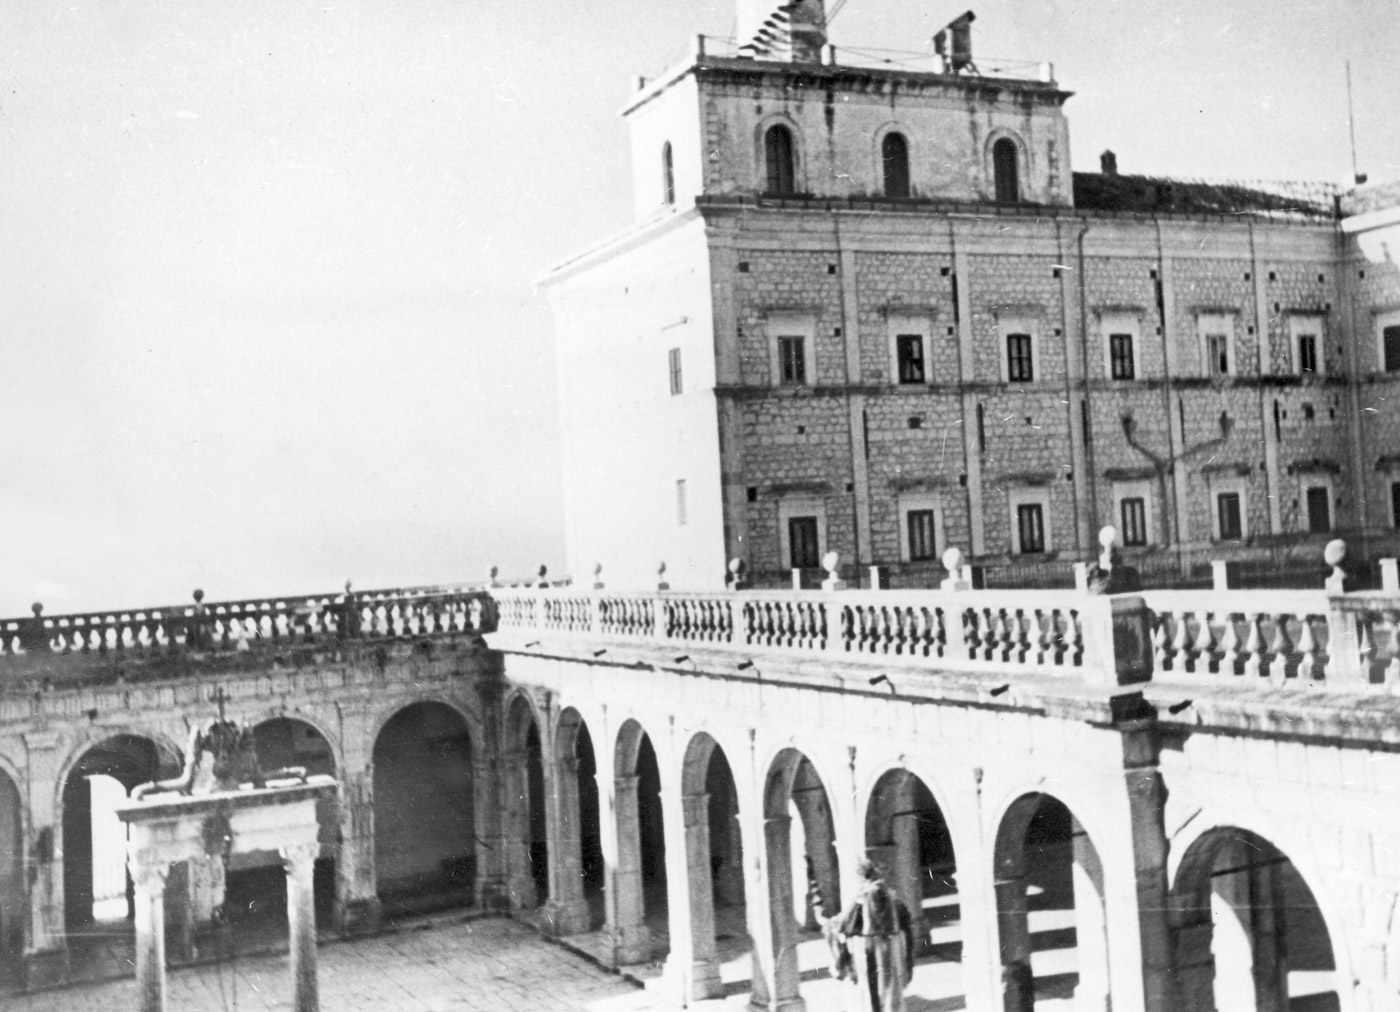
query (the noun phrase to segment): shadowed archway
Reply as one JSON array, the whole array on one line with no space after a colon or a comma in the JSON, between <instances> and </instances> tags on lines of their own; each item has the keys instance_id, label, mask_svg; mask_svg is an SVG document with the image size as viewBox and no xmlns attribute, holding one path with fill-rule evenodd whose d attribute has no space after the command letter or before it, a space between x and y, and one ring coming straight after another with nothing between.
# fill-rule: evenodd
<instances>
[{"instance_id":1,"label":"shadowed archway","mask_svg":"<svg viewBox=\"0 0 1400 1012\"><path fill-rule=\"evenodd\" d=\"M630 719L619 729L614 752L614 811L617 853L610 881L612 888L608 897L608 922L611 956L619 966L658 958L664 953L654 952L648 920L664 921L666 901L665 838L658 763L650 738L638 722Z\"/></svg>"}]
</instances>

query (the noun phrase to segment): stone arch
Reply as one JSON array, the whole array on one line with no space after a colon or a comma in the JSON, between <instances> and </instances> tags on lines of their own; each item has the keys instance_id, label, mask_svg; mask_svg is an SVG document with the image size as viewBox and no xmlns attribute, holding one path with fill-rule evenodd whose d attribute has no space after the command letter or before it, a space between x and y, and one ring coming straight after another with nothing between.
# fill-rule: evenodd
<instances>
[{"instance_id":1,"label":"stone arch","mask_svg":"<svg viewBox=\"0 0 1400 1012\"><path fill-rule=\"evenodd\" d=\"M446 695L438 693L425 693L391 699L378 710L372 722L369 737L371 754L386 724L408 708L419 705L436 705L451 711L462 721L473 743L485 741L485 731L478 713Z\"/></svg>"},{"instance_id":2,"label":"stone arch","mask_svg":"<svg viewBox=\"0 0 1400 1012\"><path fill-rule=\"evenodd\" d=\"M673 953L673 957L684 958L686 964L671 969L672 977L685 981L684 1001L690 1002L721 994L724 988L720 978L720 937L744 937L745 921L738 791L724 748L706 731L694 733L685 749L680 775L680 813L684 844L685 898L689 924L682 922L690 940L690 953ZM726 923L720 928L720 913Z\"/></svg>"},{"instance_id":3,"label":"stone arch","mask_svg":"<svg viewBox=\"0 0 1400 1012\"><path fill-rule=\"evenodd\" d=\"M110 812L119 795L127 795L140 784L177 775L182 765L180 751L163 734L115 729L103 735L88 736L71 754L55 787L59 797L58 831L62 842L65 923L69 928L92 923L98 883L125 895L123 921L133 916L131 881L126 869L125 830ZM94 834L93 777L103 777L98 786L114 788L101 791L98 832Z\"/></svg>"},{"instance_id":4,"label":"stone arch","mask_svg":"<svg viewBox=\"0 0 1400 1012\"><path fill-rule=\"evenodd\" d=\"M1109 993L1108 946L1105 925L1103 869L1099 854L1088 832L1065 803L1051 794L1031 791L1013 799L998 822L993 858L1004 1008L1017 1011L1034 1009L1037 1000L1074 996L1083 1007L1104 1007ZM1079 972L1035 978L1032 967L1032 953L1071 945L1075 947Z\"/></svg>"},{"instance_id":5,"label":"stone arch","mask_svg":"<svg viewBox=\"0 0 1400 1012\"><path fill-rule=\"evenodd\" d=\"M300 709L289 711L282 707L270 707L265 709L253 711L237 718L255 728L259 726L279 719L293 721L313 730L327 745L334 771L331 775L337 775L348 766L344 740L340 728L317 712ZM260 763L265 769L279 764L263 758L260 751Z\"/></svg>"},{"instance_id":6,"label":"stone arch","mask_svg":"<svg viewBox=\"0 0 1400 1012\"><path fill-rule=\"evenodd\" d=\"M1176 1006L1187 1010L1225 1008L1271 1012L1286 1012L1296 999L1308 998L1308 1008L1341 1008L1339 964L1332 926L1302 873L1284 853L1261 834L1233 826L1214 826L1199 834L1184 851L1173 881L1169 905Z\"/></svg>"},{"instance_id":7,"label":"stone arch","mask_svg":"<svg viewBox=\"0 0 1400 1012\"><path fill-rule=\"evenodd\" d=\"M421 699L401 704L377 728L372 747L375 874L379 898L387 913L466 904L472 900L477 879L475 791L475 739L466 716L456 707L435 699Z\"/></svg>"},{"instance_id":8,"label":"stone arch","mask_svg":"<svg viewBox=\"0 0 1400 1012\"><path fill-rule=\"evenodd\" d=\"M807 885L801 913L808 927L815 927L819 916L832 916L840 910L839 867L835 847L834 822L825 783L806 754L791 745L780 750L769 765L764 781L762 804L769 912L768 925L754 925L754 1003L771 1002L773 1008L799 1000L796 947L798 926L795 882L801 878ZM798 871L793 860L792 811L796 809L803 832L804 868Z\"/></svg>"},{"instance_id":9,"label":"stone arch","mask_svg":"<svg viewBox=\"0 0 1400 1012\"><path fill-rule=\"evenodd\" d=\"M935 953L941 963L962 963L962 938L955 840L942 808L928 786L917 774L904 767L894 767L881 774L869 792L864 815L864 842L867 854L881 869L885 880L909 907L914 923L917 955ZM960 973L948 997L965 996L966 988Z\"/></svg>"},{"instance_id":10,"label":"stone arch","mask_svg":"<svg viewBox=\"0 0 1400 1012\"><path fill-rule=\"evenodd\" d=\"M201 923L212 917L214 904L222 902L231 922L264 921L280 925L287 903L287 879L281 857L268 852L232 855L227 866L202 865L186 868L191 896L191 930L199 930ZM343 769L334 744L319 723L299 713L271 710L262 715L245 715L240 718L252 726L261 769L270 772L287 767L303 767L309 775L324 775L339 779ZM313 866L313 892L318 921L329 922L335 914L337 868L341 858L339 797L335 794L317 800L320 853Z\"/></svg>"},{"instance_id":11,"label":"stone arch","mask_svg":"<svg viewBox=\"0 0 1400 1012\"><path fill-rule=\"evenodd\" d=\"M914 133L903 124L892 121L881 126L874 135L874 178L877 182L877 192L888 199L906 199L914 196L913 171L916 164Z\"/></svg>"},{"instance_id":12,"label":"stone arch","mask_svg":"<svg viewBox=\"0 0 1400 1012\"><path fill-rule=\"evenodd\" d=\"M25 880L25 812L19 785L22 781L10 774L7 763L0 762L0 978L6 977L22 956L28 934L29 914L28 893Z\"/></svg>"},{"instance_id":13,"label":"stone arch","mask_svg":"<svg viewBox=\"0 0 1400 1012\"><path fill-rule=\"evenodd\" d=\"M648 914L659 914L664 907L666 883L664 825L660 785L660 767L650 738L638 720L628 717L619 728L614 745L613 786L616 856L609 883L614 893L608 909L613 916L614 960L619 964L653 958Z\"/></svg>"},{"instance_id":14,"label":"stone arch","mask_svg":"<svg viewBox=\"0 0 1400 1012\"><path fill-rule=\"evenodd\" d=\"M525 692L515 692L506 703L501 772L504 784L501 820L509 899L512 909L533 909L549 896L545 784L541 729L544 725L530 697Z\"/></svg>"}]
</instances>

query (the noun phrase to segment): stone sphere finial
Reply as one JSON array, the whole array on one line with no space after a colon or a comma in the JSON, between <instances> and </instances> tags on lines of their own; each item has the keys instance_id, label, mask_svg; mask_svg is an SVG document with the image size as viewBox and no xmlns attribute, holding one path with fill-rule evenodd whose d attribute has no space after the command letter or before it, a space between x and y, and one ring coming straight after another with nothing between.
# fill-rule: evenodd
<instances>
[{"instance_id":1,"label":"stone sphere finial","mask_svg":"<svg viewBox=\"0 0 1400 1012\"><path fill-rule=\"evenodd\" d=\"M945 568L952 576L956 577L962 564L963 554L959 548L955 547L948 547L942 555L942 563Z\"/></svg>"},{"instance_id":2,"label":"stone sphere finial","mask_svg":"<svg viewBox=\"0 0 1400 1012\"><path fill-rule=\"evenodd\" d=\"M835 577L839 567L840 559L839 553L835 551L828 551L822 558L822 566L830 576Z\"/></svg>"},{"instance_id":3,"label":"stone sphere finial","mask_svg":"<svg viewBox=\"0 0 1400 1012\"><path fill-rule=\"evenodd\" d=\"M44 605L40 602L34 602L31 607L34 615L36 618L41 617Z\"/></svg>"},{"instance_id":4,"label":"stone sphere finial","mask_svg":"<svg viewBox=\"0 0 1400 1012\"><path fill-rule=\"evenodd\" d=\"M538 570L538 576L542 579L546 577L547 573L547 565L541 564Z\"/></svg>"},{"instance_id":5,"label":"stone sphere finial","mask_svg":"<svg viewBox=\"0 0 1400 1012\"><path fill-rule=\"evenodd\" d=\"M1345 560L1347 553L1347 545L1343 539L1335 539L1328 542L1324 550L1324 561L1335 569Z\"/></svg>"},{"instance_id":6,"label":"stone sphere finial","mask_svg":"<svg viewBox=\"0 0 1400 1012\"><path fill-rule=\"evenodd\" d=\"M202 589L197 588L193 592L193 599L197 604L202 603L205 595Z\"/></svg>"},{"instance_id":7,"label":"stone sphere finial","mask_svg":"<svg viewBox=\"0 0 1400 1012\"><path fill-rule=\"evenodd\" d=\"M666 562L663 560L659 563L657 571L658 577L663 577L663 579L667 569Z\"/></svg>"},{"instance_id":8,"label":"stone sphere finial","mask_svg":"<svg viewBox=\"0 0 1400 1012\"><path fill-rule=\"evenodd\" d=\"M735 576L739 575L744 570L744 561L737 557L730 560L728 564L728 571Z\"/></svg>"},{"instance_id":9,"label":"stone sphere finial","mask_svg":"<svg viewBox=\"0 0 1400 1012\"><path fill-rule=\"evenodd\" d=\"M1100 529L1098 540L1101 547L1106 550L1112 548L1117 539L1117 532L1115 527L1111 525L1106 525Z\"/></svg>"},{"instance_id":10,"label":"stone sphere finial","mask_svg":"<svg viewBox=\"0 0 1400 1012\"><path fill-rule=\"evenodd\" d=\"M352 590L352 579L346 579L344 586L346 595L351 594Z\"/></svg>"},{"instance_id":11,"label":"stone sphere finial","mask_svg":"<svg viewBox=\"0 0 1400 1012\"><path fill-rule=\"evenodd\" d=\"M489 574L490 578L494 581L498 577L499 571L499 567L493 564L489 569Z\"/></svg>"}]
</instances>

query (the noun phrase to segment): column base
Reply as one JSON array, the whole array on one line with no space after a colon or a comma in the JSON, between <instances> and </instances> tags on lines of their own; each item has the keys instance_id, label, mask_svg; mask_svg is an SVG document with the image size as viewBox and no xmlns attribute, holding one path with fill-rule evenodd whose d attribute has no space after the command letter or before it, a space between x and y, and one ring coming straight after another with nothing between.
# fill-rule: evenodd
<instances>
[{"instance_id":1,"label":"column base","mask_svg":"<svg viewBox=\"0 0 1400 1012\"><path fill-rule=\"evenodd\" d=\"M344 937L360 937L374 934L379 931L382 921L382 909L378 897L371 897L362 899L345 900L340 903L337 911L335 926L338 933Z\"/></svg>"},{"instance_id":2,"label":"column base","mask_svg":"<svg viewBox=\"0 0 1400 1012\"><path fill-rule=\"evenodd\" d=\"M68 984L70 976L70 963L69 954L66 948L26 952L23 962L25 989L31 991Z\"/></svg>"},{"instance_id":3,"label":"column base","mask_svg":"<svg viewBox=\"0 0 1400 1012\"><path fill-rule=\"evenodd\" d=\"M538 906L536 888L534 880L528 877L515 876L510 879L508 884L509 908L514 911L533 910Z\"/></svg>"},{"instance_id":4,"label":"column base","mask_svg":"<svg viewBox=\"0 0 1400 1012\"><path fill-rule=\"evenodd\" d=\"M552 938L589 932L591 925L591 913L587 903L581 900L572 902L557 903L550 899L536 914L536 921L541 931Z\"/></svg>"},{"instance_id":5,"label":"column base","mask_svg":"<svg viewBox=\"0 0 1400 1012\"><path fill-rule=\"evenodd\" d=\"M609 964L613 968L647 962L652 959L652 946L649 928L643 926L617 930L608 929L608 947L607 952Z\"/></svg>"},{"instance_id":6,"label":"column base","mask_svg":"<svg viewBox=\"0 0 1400 1012\"><path fill-rule=\"evenodd\" d=\"M511 895L507 881L503 877L491 876L481 880L479 885L478 894L479 905L484 911L508 913L511 909Z\"/></svg>"},{"instance_id":7,"label":"column base","mask_svg":"<svg viewBox=\"0 0 1400 1012\"><path fill-rule=\"evenodd\" d=\"M661 978L656 981L656 988L667 998L683 1006L689 1005L697 1001L720 996L723 992L723 983L721 979L717 960L685 961L680 962L668 956Z\"/></svg>"}]
</instances>

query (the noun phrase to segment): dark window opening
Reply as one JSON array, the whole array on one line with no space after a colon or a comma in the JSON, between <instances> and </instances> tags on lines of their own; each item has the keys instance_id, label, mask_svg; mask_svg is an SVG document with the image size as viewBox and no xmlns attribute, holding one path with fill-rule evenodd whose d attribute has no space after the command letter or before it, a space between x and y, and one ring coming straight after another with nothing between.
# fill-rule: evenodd
<instances>
[{"instance_id":1,"label":"dark window opening","mask_svg":"<svg viewBox=\"0 0 1400 1012\"><path fill-rule=\"evenodd\" d=\"M1122 498L1120 507L1123 542L1125 546L1145 546L1148 542L1146 522L1145 500L1140 497Z\"/></svg>"},{"instance_id":2,"label":"dark window opening","mask_svg":"<svg viewBox=\"0 0 1400 1012\"><path fill-rule=\"evenodd\" d=\"M789 517L788 527L790 554L790 568L798 569L805 568L817 568L820 563L820 553L818 541L818 527L817 518L813 516Z\"/></svg>"},{"instance_id":3,"label":"dark window opening","mask_svg":"<svg viewBox=\"0 0 1400 1012\"><path fill-rule=\"evenodd\" d=\"M1110 334L1110 354L1111 378L1119 380L1130 380L1135 378L1135 369L1133 339L1132 334Z\"/></svg>"},{"instance_id":4,"label":"dark window opening","mask_svg":"<svg viewBox=\"0 0 1400 1012\"><path fill-rule=\"evenodd\" d=\"M1400 371L1400 325L1393 325L1383 328L1384 369L1388 372Z\"/></svg>"},{"instance_id":5,"label":"dark window opening","mask_svg":"<svg viewBox=\"0 0 1400 1012\"><path fill-rule=\"evenodd\" d=\"M883 170L884 193L887 198L901 199L910 197L910 178L907 140L901 133L892 132L885 135L881 146Z\"/></svg>"},{"instance_id":6,"label":"dark window opening","mask_svg":"<svg viewBox=\"0 0 1400 1012\"><path fill-rule=\"evenodd\" d=\"M995 200L1000 203L1016 203L1020 200L1018 174L1018 156L1016 144L1008 138L1002 138L993 145L992 154L995 188Z\"/></svg>"},{"instance_id":7,"label":"dark window opening","mask_svg":"<svg viewBox=\"0 0 1400 1012\"><path fill-rule=\"evenodd\" d=\"M907 517L909 555L910 561L928 561L936 558L936 550L934 532L934 511L930 509L909 510Z\"/></svg>"},{"instance_id":8,"label":"dark window opening","mask_svg":"<svg viewBox=\"0 0 1400 1012\"><path fill-rule=\"evenodd\" d=\"M767 175L767 192L776 195L789 195L795 192L795 169L793 137L789 129L780 124L769 128L765 136L765 152Z\"/></svg>"},{"instance_id":9,"label":"dark window opening","mask_svg":"<svg viewBox=\"0 0 1400 1012\"><path fill-rule=\"evenodd\" d=\"M1298 365L1300 373L1317 373L1317 335L1299 335L1298 340Z\"/></svg>"},{"instance_id":10,"label":"dark window opening","mask_svg":"<svg viewBox=\"0 0 1400 1012\"><path fill-rule=\"evenodd\" d=\"M1225 376L1229 374L1229 361L1228 338L1225 334L1207 334L1208 369L1211 375Z\"/></svg>"},{"instance_id":11,"label":"dark window opening","mask_svg":"<svg viewBox=\"0 0 1400 1012\"><path fill-rule=\"evenodd\" d=\"M683 391L683 384L681 350L677 348L673 348L668 351L670 386L671 395L680 395Z\"/></svg>"},{"instance_id":12,"label":"dark window opening","mask_svg":"<svg viewBox=\"0 0 1400 1012\"><path fill-rule=\"evenodd\" d=\"M675 203L675 190L672 145L667 141L663 146L662 152L663 172L663 184L664 202L669 205Z\"/></svg>"},{"instance_id":13,"label":"dark window opening","mask_svg":"<svg viewBox=\"0 0 1400 1012\"><path fill-rule=\"evenodd\" d=\"M1026 334L1008 334L1006 339L1007 345L1008 380L1012 382L1029 382L1033 380L1032 344L1031 336Z\"/></svg>"},{"instance_id":14,"label":"dark window opening","mask_svg":"<svg viewBox=\"0 0 1400 1012\"><path fill-rule=\"evenodd\" d=\"M1325 486L1315 486L1306 488L1306 497L1308 528L1311 533L1324 533L1331 531L1330 504L1330 490Z\"/></svg>"},{"instance_id":15,"label":"dark window opening","mask_svg":"<svg viewBox=\"0 0 1400 1012\"><path fill-rule=\"evenodd\" d=\"M1392 525L1400 529L1400 482L1393 482L1391 486Z\"/></svg>"},{"instance_id":16,"label":"dark window opening","mask_svg":"<svg viewBox=\"0 0 1400 1012\"><path fill-rule=\"evenodd\" d=\"M1217 494L1217 505L1219 532L1220 540L1241 540L1242 534L1241 495L1235 491Z\"/></svg>"},{"instance_id":17,"label":"dark window opening","mask_svg":"<svg viewBox=\"0 0 1400 1012\"><path fill-rule=\"evenodd\" d=\"M1043 509L1041 503L1017 505L1017 518L1019 538L1019 553L1024 554L1036 554L1045 552Z\"/></svg>"},{"instance_id":18,"label":"dark window opening","mask_svg":"<svg viewBox=\"0 0 1400 1012\"><path fill-rule=\"evenodd\" d=\"M896 337L897 352L898 382L902 384L920 384L925 382L925 366L922 334L901 334Z\"/></svg>"},{"instance_id":19,"label":"dark window opening","mask_svg":"<svg viewBox=\"0 0 1400 1012\"><path fill-rule=\"evenodd\" d=\"M805 360L805 339L800 336L779 336L778 341L780 368L780 382L784 385L800 385L806 383Z\"/></svg>"}]
</instances>

